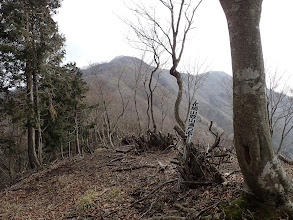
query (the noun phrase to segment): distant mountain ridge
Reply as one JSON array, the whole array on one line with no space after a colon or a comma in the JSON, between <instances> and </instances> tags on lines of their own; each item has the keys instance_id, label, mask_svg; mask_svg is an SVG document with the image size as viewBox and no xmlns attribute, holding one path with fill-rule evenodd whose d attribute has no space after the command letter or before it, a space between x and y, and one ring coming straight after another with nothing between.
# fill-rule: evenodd
<instances>
[{"instance_id":1,"label":"distant mountain ridge","mask_svg":"<svg viewBox=\"0 0 293 220\"><path fill-rule=\"evenodd\" d=\"M232 111L227 107L222 105L223 101L227 102L225 92L221 87L221 81L230 76L223 72L214 72L210 72L204 73L206 79L202 85L197 91L195 97L199 103L198 119L195 133L198 134L197 139L206 139L207 137L212 138L208 131L210 121L214 121L214 129L219 132L225 131L226 136L232 137L233 132L232 123ZM137 58L125 56L119 56L107 63L93 65L83 70L85 81L89 83L91 90L98 84L98 80L106 81L108 85L108 92L112 91L113 92L117 86L117 81L122 71L123 77L121 77L121 83L124 87L125 93L130 93L132 92L135 79L135 73L139 68L148 74L153 68L141 60ZM161 91L172 93L170 99L173 103L170 104L168 118L170 125L175 122L173 112L175 99L177 95L178 87L175 78L169 74L169 70L161 69L159 75L155 74L155 79L158 79L158 83ZM141 86L138 95L141 109L146 109L146 95ZM184 118L187 110L187 101L184 97L181 104L182 118ZM159 115L160 107L158 97L154 100L155 106L155 110ZM186 74L183 74L183 78L186 78Z\"/></svg>"},{"instance_id":2,"label":"distant mountain ridge","mask_svg":"<svg viewBox=\"0 0 293 220\"><path fill-rule=\"evenodd\" d=\"M233 115L232 108L224 87L222 83L226 80L231 81L232 77L225 72L217 71L211 71L201 74L204 76L205 80L196 92L195 97L199 104L198 117L195 134L197 140L205 140L209 137L211 141L211 136L208 131L210 121L213 121L214 129L220 133L224 132L227 139L233 140ZM135 74L140 67L143 73L149 74L153 67L150 66L138 58L126 56L118 56L109 62L95 65L93 65L83 70L85 80L91 85L90 88L93 89L95 84L99 80L103 79L108 85L108 92L118 97L115 91L120 74L124 74L120 79L126 93L131 94L133 90L133 86L135 82ZM175 78L169 74L169 70L162 69L158 71L161 73L155 75L155 79L158 79L158 84L161 90L156 94L160 97L160 93L172 93L169 99L171 103L169 109L167 120L171 129L175 122L173 112L175 99L177 94L178 88ZM140 110L142 111L147 108L145 91L144 93L143 89L141 85L137 94L139 102ZM182 116L184 116L187 110L187 101L184 97L181 104ZM154 102L156 115L160 115L160 107L158 98L156 97ZM186 79L186 74L182 73L182 78ZM129 117L133 116L135 112L131 112ZM130 111L135 107L131 106L128 110ZM99 75L99 79L95 77Z\"/></svg>"}]
</instances>

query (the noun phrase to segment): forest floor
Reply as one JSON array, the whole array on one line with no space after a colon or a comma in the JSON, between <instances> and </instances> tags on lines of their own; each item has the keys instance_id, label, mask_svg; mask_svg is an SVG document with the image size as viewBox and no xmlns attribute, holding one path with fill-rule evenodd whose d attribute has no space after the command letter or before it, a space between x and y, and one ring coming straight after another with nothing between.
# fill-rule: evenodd
<instances>
[{"instance_id":1,"label":"forest floor","mask_svg":"<svg viewBox=\"0 0 293 220\"><path fill-rule=\"evenodd\" d=\"M242 193L242 177L235 158L231 157L229 161L220 165L220 172L228 178L226 184L205 183L201 184L195 189L178 189L178 173L174 162L177 155L176 151L172 149L164 151L150 151L139 153L134 150L125 153L127 148L115 149L117 150L97 149L92 155L86 155L82 158L78 157L68 160L59 161L39 171L32 174L0 192L0 219L121 219L125 220L132 219L200 219L206 212L220 213L224 211L218 205L223 202L229 203ZM292 176L291 167L286 167Z\"/></svg>"}]
</instances>

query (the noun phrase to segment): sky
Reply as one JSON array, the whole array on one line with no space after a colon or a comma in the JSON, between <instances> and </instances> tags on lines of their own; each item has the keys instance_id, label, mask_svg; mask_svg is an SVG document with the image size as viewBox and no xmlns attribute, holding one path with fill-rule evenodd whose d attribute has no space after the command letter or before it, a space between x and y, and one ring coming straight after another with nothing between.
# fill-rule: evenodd
<instances>
[{"instance_id":1,"label":"sky","mask_svg":"<svg viewBox=\"0 0 293 220\"><path fill-rule=\"evenodd\" d=\"M62 6L55 18L58 23L60 32L64 34L66 38L66 61L75 61L79 67L85 67L93 63L108 62L119 55L141 57L141 51L135 49L128 43L127 39L130 29L120 18L129 18L131 15L123 2L128 3L132 0L63 0ZM184 62L191 62L196 59L201 60L205 60L211 71L223 71L231 75L232 71L228 30L225 16L218 0L204 0L197 12L195 19L195 28L189 36L184 53ZM260 27L262 39L263 51L266 68L270 71L278 70L277 73L290 75L293 71L292 52L293 54L293 30L292 26L293 20L293 0L263 0L262 15ZM152 0L140 0L147 3Z\"/></svg>"}]
</instances>

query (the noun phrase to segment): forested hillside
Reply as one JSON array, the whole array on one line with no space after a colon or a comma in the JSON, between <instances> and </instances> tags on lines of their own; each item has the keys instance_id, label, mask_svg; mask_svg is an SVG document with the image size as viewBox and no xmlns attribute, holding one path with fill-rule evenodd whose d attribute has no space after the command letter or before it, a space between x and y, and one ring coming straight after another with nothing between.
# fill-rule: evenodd
<instances>
[{"instance_id":1,"label":"forested hillside","mask_svg":"<svg viewBox=\"0 0 293 220\"><path fill-rule=\"evenodd\" d=\"M41 158L46 163L57 158L61 158L92 151L99 146L106 147L119 144L124 137L134 135L140 135L152 128L152 121L148 102L149 92L148 87L149 75L153 67L138 58L120 56L107 63L92 65L81 72L73 66L68 65L62 68L67 71L68 77L59 75L54 81L49 78L55 84L46 84L44 77L39 91L47 91L47 97L42 94L42 125L43 131L42 140L43 152ZM193 75L194 88L190 88L194 94L193 100L197 100L199 108L197 122L193 139L195 143L213 144L214 137L209 130L210 122L213 121L213 131L223 135L222 142L227 147L233 146L232 109L227 86L232 78L224 72L210 72ZM18 107L22 100L22 92L19 88L2 93L3 112L2 129L2 149L1 161L3 186L17 177L19 172L27 169L26 143L24 134L25 124L21 125L24 115ZM174 133L173 127L175 123L173 105L178 88L175 79L164 69L156 72L154 76L154 93L153 97L154 111L154 119L159 131L165 133ZM188 96L185 95L182 104L181 113L184 117L188 111ZM291 152L290 141L291 135L290 131L282 144L290 146L285 148L285 152ZM275 146L279 145L281 138L281 133L278 129L274 137ZM282 128L284 118L278 122L277 128ZM188 83L188 74L183 74L186 86ZM76 115L76 104L80 106L78 111L81 116ZM84 99L83 103L77 104L77 101ZM77 77L72 78L72 75L77 73ZM290 123L287 129L292 128ZM272 93L277 97L278 93ZM4 120L4 116L10 116Z\"/></svg>"},{"instance_id":2,"label":"forested hillside","mask_svg":"<svg viewBox=\"0 0 293 220\"><path fill-rule=\"evenodd\" d=\"M132 57L120 56L107 63L93 65L88 68L83 70L84 75L83 78L88 83L90 90L88 94L88 98L90 102L97 103L101 99L102 87L109 97L109 107L115 109L114 115L122 111L121 95L127 101L129 101L122 124L126 126L131 122L134 126L134 130L124 129L135 134L138 130L138 124L144 125L146 130L147 122L147 113L148 103L147 99L148 89L146 84L150 73L154 68L143 61L137 58ZM213 141L208 129L211 120L214 122L214 127L218 133L224 132L225 139L229 141L233 140L233 135L232 94L232 77L224 72L210 71L196 75L192 75L194 87L189 90L195 91L193 98L197 100L199 104L199 113L194 137L194 141L207 142ZM281 153L290 157L288 153L293 152L293 148L291 142L293 133L291 131L293 124L290 118L292 114L292 98L283 92L277 92L273 90L275 88L268 88L267 92L268 98L270 116L272 123L273 137L274 145L277 150L281 143ZM172 127L175 123L174 118L174 113L172 110L178 89L175 78L170 75L168 70L158 70L155 76L156 87L154 91L154 109L156 117L156 121L160 124L159 130L165 132L172 132ZM182 104L181 114L184 115L188 112L188 97L186 92ZM188 83L188 73L182 73L183 78L186 91ZM136 116L135 99L138 107L138 119ZM119 82L122 90L120 95L118 86ZM283 128L286 135L282 137ZM231 141L226 144L231 144Z\"/></svg>"},{"instance_id":3,"label":"forested hillside","mask_svg":"<svg viewBox=\"0 0 293 220\"><path fill-rule=\"evenodd\" d=\"M108 62L92 64L81 69L75 62L65 63L65 37L59 31L57 22L54 18L63 0L3 0L0 4L0 219L224 219L293 219L293 194L292 172L293 134L293 98L286 86L280 89L281 78L277 75L266 80L268 74L264 66L259 25L262 0L249 1L241 0L235 1L219 0L226 17L230 36L233 77L221 71L212 70L198 59L194 64L185 64L184 52L202 1L159 0L155 6L150 2L134 1L127 7L133 17L121 19L133 33L127 39L130 45L141 52L141 57L119 56ZM104 31L99 27L100 35Z\"/></svg>"},{"instance_id":4,"label":"forested hillside","mask_svg":"<svg viewBox=\"0 0 293 220\"><path fill-rule=\"evenodd\" d=\"M119 86L125 103L129 102L124 118L123 124L133 123L136 129L127 131L136 133L139 123L141 123L143 129L147 130L147 114L148 102L147 97L149 93L148 86L149 75L154 68L138 58L120 56L107 63L93 65L88 68L83 70L84 75L84 79L88 84L90 89L88 97L91 102L96 103L101 99L102 88L106 91L108 96L109 107L115 109L117 116L123 108L119 91ZM199 104L199 115L195 133L195 140L202 141L209 140L208 128L210 124L210 120L214 122L215 129L219 132L224 132L228 136L233 133L232 126L232 110L225 90L222 85L226 79L231 77L223 72L209 72L207 73L201 73L197 75L190 75L193 81L193 88L190 88L190 92L194 92L193 100L198 100ZM154 109L156 121L159 125L159 130L165 132L172 132L172 126L174 123L174 114L173 107L178 89L175 78L170 75L168 70L163 69L156 72L154 79ZM188 111L188 98L187 94L188 74L183 74L185 89L185 95L183 99L181 113L185 118ZM136 115L135 102L137 102L139 121Z\"/></svg>"}]
</instances>

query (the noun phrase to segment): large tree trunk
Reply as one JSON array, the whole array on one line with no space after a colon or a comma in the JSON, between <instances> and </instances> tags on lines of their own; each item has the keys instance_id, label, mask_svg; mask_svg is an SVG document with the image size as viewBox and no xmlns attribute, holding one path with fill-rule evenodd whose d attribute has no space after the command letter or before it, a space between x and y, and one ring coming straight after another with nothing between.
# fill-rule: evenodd
<instances>
[{"instance_id":1,"label":"large tree trunk","mask_svg":"<svg viewBox=\"0 0 293 220\"><path fill-rule=\"evenodd\" d=\"M34 106L33 87L33 83L32 72L27 66L26 73L27 93L27 104L28 108L27 119L28 139L28 153L29 161L31 168L39 167L40 165L36 154L35 143L35 130L33 124L34 119L35 121L34 114Z\"/></svg>"},{"instance_id":2,"label":"large tree trunk","mask_svg":"<svg viewBox=\"0 0 293 220\"><path fill-rule=\"evenodd\" d=\"M293 191L292 182L287 176L274 152L270 132L266 106L266 90L264 68L262 49L259 26L261 11L262 0L240 0L236 1L226 0L220 0L227 19L230 37L230 41L233 71L233 98L234 130L235 146L240 167L244 177L244 180L249 190L259 199L274 206L285 208L289 214L293 217L293 207L291 200Z\"/></svg>"}]
</instances>

